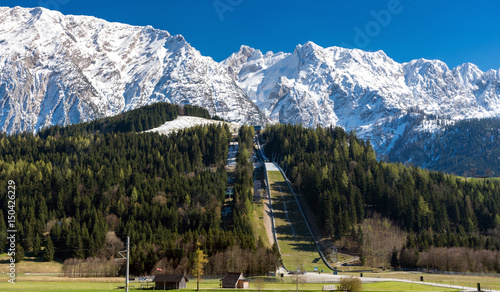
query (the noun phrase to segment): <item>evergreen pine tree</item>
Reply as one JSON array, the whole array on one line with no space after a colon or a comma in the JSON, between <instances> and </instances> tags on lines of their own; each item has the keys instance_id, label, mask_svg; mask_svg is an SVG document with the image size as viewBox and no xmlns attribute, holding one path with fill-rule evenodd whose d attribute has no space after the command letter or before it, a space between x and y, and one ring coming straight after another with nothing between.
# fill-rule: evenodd
<instances>
[{"instance_id":1,"label":"evergreen pine tree","mask_svg":"<svg viewBox=\"0 0 500 292\"><path fill-rule=\"evenodd\" d=\"M35 237L33 248L33 254L36 258L37 257L40 255L41 249L41 239L38 233L37 233Z\"/></svg>"},{"instance_id":2,"label":"evergreen pine tree","mask_svg":"<svg viewBox=\"0 0 500 292\"><path fill-rule=\"evenodd\" d=\"M96 255L97 249L95 242L94 237L95 236L91 235L89 241L88 251L88 255L89 257L94 256Z\"/></svg>"},{"instance_id":3,"label":"evergreen pine tree","mask_svg":"<svg viewBox=\"0 0 500 292\"><path fill-rule=\"evenodd\" d=\"M360 260L361 266L365 266L366 265L366 261L367 261L365 253L362 247L361 249L359 259L360 257Z\"/></svg>"},{"instance_id":4,"label":"evergreen pine tree","mask_svg":"<svg viewBox=\"0 0 500 292\"><path fill-rule=\"evenodd\" d=\"M3 252L5 247L7 243L7 229L6 224L4 218L5 218L4 215L3 211L0 208L0 247L2 248L1 252Z\"/></svg>"},{"instance_id":5,"label":"evergreen pine tree","mask_svg":"<svg viewBox=\"0 0 500 292\"><path fill-rule=\"evenodd\" d=\"M26 229L26 233L24 243L24 247L27 253L33 251L34 240L33 229L32 225L30 224L26 224L25 222L25 226L27 225Z\"/></svg>"},{"instance_id":6,"label":"evergreen pine tree","mask_svg":"<svg viewBox=\"0 0 500 292\"><path fill-rule=\"evenodd\" d=\"M54 256L55 252L53 243L50 237L50 235L47 239L46 245L45 248L44 260L47 262L49 262L53 261Z\"/></svg>"},{"instance_id":7,"label":"evergreen pine tree","mask_svg":"<svg viewBox=\"0 0 500 292\"><path fill-rule=\"evenodd\" d=\"M16 245L16 249L14 258L16 263L19 263L24 260L25 255L24 253L24 249L18 242Z\"/></svg>"},{"instance_id":8,"label":"evergreen pine tree","mask_svg":"<svg viewBox=\"0 0 500 292\"><path fill-rule=\"evenodd\" d=\"M75 257L80 259L84 259L85 257L83 245L83 241L81 237L82 236L78 236L76 240L76 246Z\"/></svg>"},{"instance_id":9,"label":"evergreen pine tree","mask_svg":"<svg viewBox=\"0 0 500 292\"><path fill-rule=\"evenodd\" d=\"M394 247L391 255L390 264L394 269L400 268L399 267L400 265L398 256L398 252L395 246Z\"/></svg>"}]
</instances>

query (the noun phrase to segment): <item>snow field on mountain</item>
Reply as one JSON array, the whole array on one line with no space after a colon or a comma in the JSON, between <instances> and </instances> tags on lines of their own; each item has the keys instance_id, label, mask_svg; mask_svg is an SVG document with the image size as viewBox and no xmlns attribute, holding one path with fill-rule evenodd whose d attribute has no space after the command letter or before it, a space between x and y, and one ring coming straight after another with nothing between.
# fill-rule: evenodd
<instances>
[{"instance_id":1,"label":"snow field on mountain","mask_svg":"<svg viewBox=\"0 0 500 292\"><path fill-rule=\"evenodd\" d=\"M237 132L239 127L238 125L230 123L219 121L206 119L197 117L187 116L179 116L178 118L172 121L169 121L159 127L145 131L145 133L150 132L155 132L166 135L180 131L180 130L200 125L221 124L225 123L229 125L231 132Z\"/></svg>"}]
</instances>

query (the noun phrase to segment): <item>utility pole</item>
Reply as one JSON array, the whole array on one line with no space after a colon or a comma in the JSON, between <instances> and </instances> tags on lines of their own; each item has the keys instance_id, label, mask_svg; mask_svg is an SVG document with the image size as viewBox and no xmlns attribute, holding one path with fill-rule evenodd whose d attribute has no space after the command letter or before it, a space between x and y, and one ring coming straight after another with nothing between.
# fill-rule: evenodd
<instances>
[{"instance_id":1,"label":"utility pole","mask_svg":"<svg viewBox=\"0 0 500 292\"><path fill-rule=\"evenodd\" d=\"M126 259L126 292L129 292L129 270L130 252L130 238L131 237L127 236Z\"/></svg>"},{"instance_id":2,"label":"utility pole","mask_svg":"<svg viewBox=\"0 0 500 292\"><path fill-rule=\"evenodd\" d=\"M118 251L118 254L122 257L114 260L116 261L119 260L126 260L126 280L125 291L128 292L129 292L129 271L130 253L130 238L131 237L127 236L127 241L126 250L124 251ZM125 256L123 253L125 253L126 252Z\"/></svg>"}]
</instances>

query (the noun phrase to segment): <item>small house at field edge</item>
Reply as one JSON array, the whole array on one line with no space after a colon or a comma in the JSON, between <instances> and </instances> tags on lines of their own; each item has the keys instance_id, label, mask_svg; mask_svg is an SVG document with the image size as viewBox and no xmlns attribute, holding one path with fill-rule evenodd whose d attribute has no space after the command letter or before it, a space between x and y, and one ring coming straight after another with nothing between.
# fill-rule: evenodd
<instances>
[{"instance_id":1,"label":"small house at field edge","mask_svg":"<svg viewBox=\"0 0 500 292\"><path fill-rule=\"evenodd\" d=\"M241 289L245 289L249 288L249 281L245 280L245 279L242 273L226 273L226 274L222 280L222 288Z\"/></svg>"},{"instance_id":2,"label":"small house at field edge","mask_svg":"<svg viewBox=\"0 0 500 292\"><path fill-rule=\"evenodd\" d=\"M154 277L155 286L155 290L170 290L186 288L188 280L186 276L182 274L159 274Z\"/></svg>"}]
</instances>

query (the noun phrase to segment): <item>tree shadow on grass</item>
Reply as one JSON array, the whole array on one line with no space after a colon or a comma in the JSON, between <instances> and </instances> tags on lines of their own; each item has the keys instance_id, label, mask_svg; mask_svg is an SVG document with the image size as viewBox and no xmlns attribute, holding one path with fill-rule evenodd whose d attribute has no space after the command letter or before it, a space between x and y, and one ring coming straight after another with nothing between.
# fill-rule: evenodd
<instances>
[{"instance_id":1,"label":"tree shadow on grass","mask_svg":"<svg viewBox=\"0 0 500 292\"><path fill-rule=\"evenodd\" d=\"M290 243L290 247L291 245L293 249L297 251L312 252L316 252L317 250L316 246L314 244L310 243L296 242L298 243Z\"/></svg>"}]
</instances>

